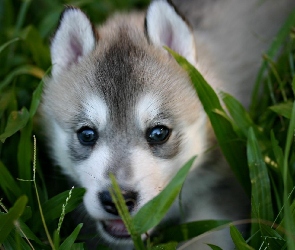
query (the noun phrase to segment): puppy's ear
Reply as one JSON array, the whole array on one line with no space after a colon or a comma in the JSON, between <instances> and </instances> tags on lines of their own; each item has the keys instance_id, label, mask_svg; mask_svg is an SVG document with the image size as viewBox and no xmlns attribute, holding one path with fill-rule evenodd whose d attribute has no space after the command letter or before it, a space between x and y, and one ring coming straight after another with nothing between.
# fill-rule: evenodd
<instances>
[{"instance_id":1,"label":"puppy's ear","mask_svg":"<svg viewBox=\"0 0 295 250\"><path fill-rule=\"evenodd\" d=\"M95 31L90 21L86 15L79 9L71 7L67 7L62 14L60 20L59 26L52 40L51 46L52 72L53 77L68 69L72 64L76 63L80 60L95 48L96 38Z\"/></svg>"},{"instance_id":2,"label":"puppy's ear","mask_svg":"<svg viewBox=\"0 0 295 250\"><path fill-rule=\"evenodd\" d=\"M195 53L195 43L193 34L189 26L184 20L178 13L175 8L170 1L162 0L154 0L150 5L147 11L145 23L146 25L146 33L149 39L154 45L164 47L162 46L167 46L181 55L194 65L196 64Z\"/></svg>"}]
</instances>

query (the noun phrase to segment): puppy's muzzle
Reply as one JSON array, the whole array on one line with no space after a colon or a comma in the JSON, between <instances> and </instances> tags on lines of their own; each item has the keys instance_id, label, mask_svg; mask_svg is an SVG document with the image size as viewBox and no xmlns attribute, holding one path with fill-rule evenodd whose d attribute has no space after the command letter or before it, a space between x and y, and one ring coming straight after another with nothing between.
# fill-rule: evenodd
<instances>
[{"instance_id":1,"label":"puppy's muzzle","mask_svg":"<svg viewBox=\"0 0 295 250\"><path fill-rule=\"evenodd\" d=\"M104 191L99 193L99 199L105 211L113 215L114 215L118 216L118 212L116 207L112 199L109 191ZM131 213L134 209L136 207L138 195L137 192L131 191L122 191L122 194L124 198L126 206L127 206L129 212Z\"/></svg>"}]
</instances>

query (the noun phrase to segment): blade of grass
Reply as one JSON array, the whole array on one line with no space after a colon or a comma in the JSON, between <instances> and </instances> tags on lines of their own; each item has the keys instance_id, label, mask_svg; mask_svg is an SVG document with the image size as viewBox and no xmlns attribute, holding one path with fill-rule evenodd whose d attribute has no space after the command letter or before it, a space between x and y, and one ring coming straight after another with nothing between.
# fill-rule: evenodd
<instances>
[{"instance_id":1,"label":"blade of grass","mask_svg":"<svg viewBox=\"0 0 295 250\"><path fill-rule=\"evenodd\" d=\"M5 195L7 199L11 202L15 201L16 198L21 196L22 192L18 184L14 179L10 173L1 161L0 162L0 186Z\"/></svg>"},{"instance_id":2,"label":"blade of grass","mask_svg":"<svg viewBox=\"0 0 295 250\"><path fill-rule=\"evenodd\" d=\"M293 77L292 84L292 89L295 96L295 74Z\"/></svg>"},{"instance_id":3,"label":"blade of grass","mask_svg":"<svg viewBox=\"0 0 295 250\"><path fill-rule=\"evenodd\" d=\"M222 95L223 102L224 102L230 114L234 121L237 125L236 126L242 133L244 138L247 138L248 132L249 127L256 127L253 122L250 116L242 105L242 104L237 101L234 97L228 94L223 92Z\"/></svg>"},{"instance_id":4,"label":"blade of grass","mask_svg":"<svg viewBox=\"0 0 295 250\"><path fill-rule=\"evenodd\" d=\"M20 131L20 137L17 150L18 172L18 178L24 180L32 180L32 169L31 165L32 159L32 141L31 143L33 124L32 119L29 118L27 123L25 127ZM33 199L33 194L32 183L27 181L21 181L20 185L24 193L28 196L29 204L32 208L34 211L36 206L35 202L35 199Z\"/></svg>"},{"instance_id":5,"label":"blade of grass","mask_svg":"<svg viewBox=\"0 0 295 250\"><path fill-rule=\"evenodd\" d=\"M213 250L221 250L223 249L218 246L211 244L206 244Z\"/></svg>"},{"instance_id":6,"label":"blade of grass","mask_svg":"<svg viewBox=\"0 0 295 250\"><path fill-rule=\"evenodd\" d=\"M288 178L290 174L288 160L289 159L292 142L294 141L295 121L295 101L293 104L291 120L288 129L287 137L284 155L284 173L283 177L284 185L284 210L285 226L286 230L293 234L293 238L291 237L287 237L287 245L289 250L294 250L295 248L295 242L294 238L295 236L293 233L295 232L295 225L291 212L290 204L289 201L288 196L290 193L294 184L293 183L292 179ZM292 181L291 183L289 182Z\"/></svg>"},{"instance_id":7,"label":"blade of grass","mask_svg":"<svg viewBox=\"0 0 295 250\"><path fill-rule=\"evenodd\" d=\"M235 226L231 226L230 229L230 234L232 238L235 245L236 249L243 250L254 250L254 248L253 248L246 243L246 242L239 231Z\"/></svg>"},{"instance_id":8,"label":"blade of grass","mask_svg":"<svg viewBox=\"0 0 295 250\"><path fill-rule=\"evenodd\" d=\"M20 138L18 146L17 156L19 169L18 170L19 178L25 180L31 180L32 178L31 168L32 154L32 145L31 140L33 128L33 117L37 110L41 97L43 85L43 80L41 80L40 83L33 93L33 95L30 107L29 114L30 117L25 127L21 130L20 134ZM32 190L31 183L27 182L21 182L21 186L27 195L29 199L30 206L34 209L35 206L33 196Z\"/></svg>"},{"instance_id":9,"label":"blade of grass","mask_svg":"<svg viewBox=\"0 0 295 250\"><path fill-rule=\"evenodd\" d=\"M280 223L276 228L276 231L281 235L283 235L285 232L285 227L284 229L285 221L286 218L284 217ZM293 220L295 220L295 200L294 200L291 205L290 208L290 210ZM284 206L283 206L280 212L280 213L284 210ZM287 198L289 199L291 195L290 193L290 196ZM294 188L295 190L295 187Z\"/></svg>"},{"instance_id":10,"label":"blade of grass","mask_svg":"<svg viewBox=\"0 0 295 250\"><path fill-rule=\"evenodd\" d=\"M266 55L263 56L264 59L267 63L277 82L278 82L280 91L282 95L282 97L285 103L287 100L287 96L285 91L284 86L282 79L281 79L277 69L274 62L273 61L273 60Z\"/></svg>"},{"instance_id":11,"label":"blade of grass","mask_svg":"<svg viewBox=\"0 0 295 250\"><path fill-rule=\"evenodd\" d=\"M59 250L67 250L71 249L72 246L77 238L78 235L83 225L82 223L78 225L70 235L70 236L67 237L61 245L60 244Z\"/></svg>"},{"instance_id":12,"label":"blade of grass","mask_svg":"<svg viewBox=\"0 0 295 250\"><path fill-rule=\"evenodd\" d=\"M18 14L18 17L15 28L15 34L16 36L19 32L19 31L24 24L26 15L30 4L31 4L32 0L24 0L22 3L20 10Z\"/></svg>"},{"instance_id":13,"label":"blade of grass","mask_svg":"<svg viewBox=\"0 0 295 250\"><path fill-rule=\"evenodd\" d=\"M19 38L16 38L12 39L9 41L0 46L0 53L7 47L11 44L17 41L19 41Z\"/></svg>"},{"instance_id":14,"label":"blade of grass","mask_svg":"<svg viewBox=\"0 0 295 250\"><path fill-rule=\"evenodd\" d=\"M45 46L39 32L38 31L34 26L30 25L23 31L22 32L22 38L24 42L25 42L31 53L35 63L41 68L47 68L50 64L50 54L48 46Z\"/></svg>"},{"instance_id":15,"label":"blade of grass","mask_svg":"<svg viewBox=\"0 0 295 250\"><path fill-rule=\"evenodd\" d=\"M0 214L0 245L3 243L11 231L15 226L15 224L17 220L22 214L24 210L28 200L26 196L21 196L15 203L11 209L9 209L8 213L4 214Z\"/></svg>"},{"instance_id":16,"label":"blade of grass","mask_svg":"<svg viewBox=\"0 0 295 250\"><path fill-rule=\"evenodd\" d=\"M280 115L288 119L292 118L291 117L292 109L293 104L291 102L288 102L284 103L280 103L276 105L270 106L269 109L273 111L279 115Z\"/></svg>"},{"instance_id":17,"label":"blade of grass","mask_svg":"<svg viewBox=\"0 0 295 250\"><path fill-rule=\"evenodd\" d=\"M62 210L62 206L64 202L67 198L69 193L69 191L65 191L59 194L58 194L42 204L43 215L46 221L52 221L60 217ZM65 208L65 213L68 213L74 210L78 205L82 203L84 194L85 194L85 189L83 188L75 188L72 190L71 199L67 201L69 202ZM37 230L38 229L41 222L40 213L35 213L32 220L35 221L34 225L32 226L33 230Z\"/></svg>"},{"instance_id":18,"label":"blade of grass","mask_svg":"<svg viewBox=\"0 0 295 250\"><path fill-rule=\"evenodd\" d=\"M168 250L177 249L177 247L178 243L176 242L168 242L170 243L162 244L158 245L151 248L153 250Z\"/></svg>"},{"instance_id":19,"label":"blade of grass","mask_svg":"<svg viewBox=\"0 0 295 250\"><path fill-rule=\"evenodd\" d=\"M8 119L6 127L4 133L0 135L0 140L4 143L6 139L7 138L11 136L15 133L21 129L27 124L29 117L29 113L27 109L25 108L23 108L19 111L12 111Z\"/></svg>"},{"instance_id":20,"label":"blade of grass","mask_svg":"<svg viewBox=\"0 0 295 250\"><path fill-rule=\"evenodd\" d=\"M32 98L32 99L29 111L31 119L34 116L39 106L41 99L42 92L44 83L43 78L45 77L43 77L38 86L33 93ZM48 69L45 73L46 76L50 69Z\"/></svg>"},{"instance_id":21,"label":"blade of grass","mask_svg":"<svg viewBox=\"0 0 295 250\"><path fill-rule=\"evenodd\" d=\"M74 243L71 248L71 250L84 250L87 248L84 247L84 243ZM105 250L100 247L99 248L99 249L100 250Z\"/></svg>"},{"instance_id":22,"label":"blade of grass","mask_svg":"<svg viewBox=\"0 0 295 250\"><path fill-rule=\"evenodd\" d=\"M57 231L58 235L60 234L61 225L62 225L66 212L65 211L67 210L65 210L71 197L72 193L74 187L73 186L69 192L68 196L65 201L65 202L62 206L62 210L61 215L59 219Z\"/></svg>"},{"instance_id":23,"label":"blade of grass","mask_svg":"<svg viewBox=\"0 0 295 250\"><path fill-rule=\"evenodd\" d=\"M141 238L141 234L137 231L135 227L132 219L127 207L125 203L125 201L121 192L118 184L113 174L110 174L110 175L112 186L111 190L110 188L110 193L113 201L115 204L119 214L125 225L133 241L136 250L144 250L145 248L143 242Z\"/></svg>"},{"instance_id":24,"label":"blade of grass","mask_svg":"<svg viewBox=\"0 0 295 250\"><path fill-rule=\"evenodd\" d=\"M284 178L284 163L285 159L284 158L284 154L282 149L279 145L279 143L277 139L276 139L273 131L271 131L271 141L272 149L274 153L278 166L279 172L280 170L282 181ZM292 179L291 175L287 175L287 183L292 183Z\"/></svg>"},{"instance_id":25,"label":"blade of grass","mask_svg":"<svg viewBox=\"0 0 295 250\"><path fill-rule=\"evenodd\" d=\"M289 192L290 193L293 187L293 181L289 178L287 177L291 175L290 174L288 161L290 154L291 146L294 140L295 122L295 101L293 104L292 110L290 123L288 128L287 137L284 155L284 173L283 177L284 181L285 193L287 196ZM290 184L287 180L292 181Z\"/></svg>"},{"instance_id":26,"label":"blade of grass","mask_svg":"<svg viewBox=\"0 0 295 250\"><path fill-rule=\"evenodd\" d=\"M6 239L4 243L3 241L3 248L9 250L34 250L33 246L29 246L25 241L19 234L15 229L13 229Z\"/></svg>"},{"instance_id":27,"label":"blade of grass","mask_svg":"<svg viewBox=\"0 0 295 250\"><path fill-rule=\"evenodd\" d=\"M166 47L166 48L172 55L176 60L188 73L191 78L193 84L195 88L199 98L210 120L217 139L224 156L229 164L232 170L235 174L237 178L245 189L246 193L250 194L250 186L249 173L244 146L241 142L236 133L235 133L231 124L228 120L221 116L216 114L216 110L221 110L221 112L224 112L217 95L209 84L205 80L202 76L186 59L182 57L178 54L170 49Z\"/></svg>"},{"instance_id":28,"label":"blade of grass","mask_svg":"<svg viewBox=\"0 0 295 250\"><path fill-rule=\"evenodd\" d=\"M34 151L33 168L33 181L36 194L37 200L38 205L41 218L44 228L47 238L52 249L53 250L55 250L55 246L54 245L51 237L48 230L43 213L43 212L40 200L39 195L35 178L36 174L36 138L37 137L33 136L34 140Z\"/></svg>"},{"instance_id":29,"label":"blade of grass","mask_svg":"<svg viewBox=\"0 0 295 250\"><path fill-rule=\"evenodd\" d=\"M0 105L0 119L2 123L3 121L3 125L6 125L6 118L8 117L3 116L4 112L7 110L8 114L9 113L7 109L9 105L13 98L13 90L10 89L9 91L2 93L1 92ZM4 130L0 127L1 130L0 131L2 131Z\"/></svg>"},{"instance_id":30,"label":"blade of grass","mask_svg":"<svg viewBox=\"0 0 295 250\"><path fill-rule=\"evenodd\" d=\"M285 241L280 235L280 234L273 229L267 225L261 224L260 226L264 240L269 248L272 249L283 249L284 244L285 246Z\"/></svg>"},{"instance_id":31,"label":"blade of grass","mask_svg":"<svg viewBox=\"0 0 295 250\"><path fill-rule=\"evenodd\" d=\"M31 75L41 80L44 75L44 71L40 68L35 66L29 65L23 65L13 70L6 76L4 80L0 82L0 92L14 80L16 76L22 75L24 74Z\"/></svg>"},{"instance_id":32,"label":"blade of grass","mask_svg":"<svg viewBox=\"0 0 295 250\"><path fill-rule=\"evenodd\" d=\"M20 218L19 223L19 229L21 236L27 239L28 240L32 240L39 244L40 246L44 247L46 246L35 234L30 228L31 227L28 227Z\"/></svg>"},{"instance_id":33,"label":"blade of grass","mask_svg":"<svg viewBox=\"0 0 295 250\"><path fill-rule=\"evenodd\" d=\"M181 242L186 241L202 234L214 229L227 225L227 224L231 222L227 220L206 220L202 221L199 221L191 222L166 228L159 231L159 237L155 237L157 241L164 242L174 241Z\"/></svg>"},{"instance_id":34,"label":"blade of grass","mask_svg":"<svg viewBox=\"0 0 295 250\"><path fill-rule=\"evenodd\" d=\"M270 182L266 165L261 154L257 140L252 127L249 130L247 148L248 161L250 173L251 182L252 186L252 208L256 207L255 208L255 214L259 216L257 219L263 219L269 221L273 221L273 212L271 196Z\"/></svg>"},{"instance_id":35,"label":"blade of grass","mask_svg":"<svg viewBox=\"0 0 295 250\"><path fill-rule=\"evenodd\" d=\"M191 158L178 172L166 187L155 197L144 205L136 214L133 218L135 227L138 232L142 234L146 232L153 227L155 227L162 219L165 215L172 204L178 195L181 189L187 175L190 169L191 168L196 157Z\"/></svg>"}]
</instances>

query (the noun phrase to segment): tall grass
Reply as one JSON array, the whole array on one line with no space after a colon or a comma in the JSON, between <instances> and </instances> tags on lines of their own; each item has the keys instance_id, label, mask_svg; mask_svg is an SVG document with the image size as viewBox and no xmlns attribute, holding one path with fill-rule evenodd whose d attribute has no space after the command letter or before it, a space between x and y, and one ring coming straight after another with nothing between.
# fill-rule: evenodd
<instances>
[{"instance_id":1,"label":"tall grass","mask_svg":"<svg viewBox=\"0 0 295 250\"><path fill-rule=\"evenodd\" d=\"M182 58L171 51L177 60L189 73L210 120L222 151L236 176L251 198L251 219L247 223L251 224L250 236L244 239L235 226L227 221L201 221L168 228L157 238L148 239L148 244L144 244L138 236L158 223L180 189L192 161L187 164L163 192L141 209L135 217L131 218L127 213L117 188L113 189L113 196L118 205L118 210L126 222L138 249L151 248L156 245L160 246L164 249L173 249L179 243L221 226L229 226L236 249L295 249L295 218L294 185L295 155L294 151L295 107L294 99L295 89L295 13L294 11L280 31L277 38L264 56L264 61L261 67L253 94L251 109L247 111L232 97L224 92L220 101L201 75ZM42 78L50 69L49 41L56 25L64 3L82 7L95 23L101 22L116 9L128 9L135 6L139 8L145 7L148 1L130 0L114 0L63 2L56 0L40 0L36 2L29 0L2 0L0 4L0 162L0 246L5 249L85 249L80 233L81 223L73 231L73 223L68 213L74 210L81 202L85 190L78 188L67 190L60 180L64 177L49 167L42 141L42 128L38 123L37 108L39 104L43 85ZM37 135L37 154L34 150L33 134ZM210 245L212 249L218 249L217 246Z\"/></svg>"}]
</instances>

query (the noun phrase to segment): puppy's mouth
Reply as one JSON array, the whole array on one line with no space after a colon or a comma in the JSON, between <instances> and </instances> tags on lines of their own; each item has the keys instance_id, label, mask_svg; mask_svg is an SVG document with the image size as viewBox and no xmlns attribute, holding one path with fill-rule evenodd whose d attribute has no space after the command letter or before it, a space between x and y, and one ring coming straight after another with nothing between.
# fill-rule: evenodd
<instances>
[{"instance_id":1,"label":"puppy's mouth","mask_svg":"<svg viewBox=\"0 0 295 250\"><path fill-rule=\"evenodd\" d=\"M122 220L118 219L114 220L107 220L102 222L103 227L105 231L106 232L111 236L118 239L130 239L131 236L130 235Z\"/></svg>"}]
</instances>

